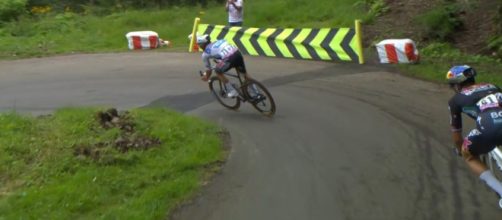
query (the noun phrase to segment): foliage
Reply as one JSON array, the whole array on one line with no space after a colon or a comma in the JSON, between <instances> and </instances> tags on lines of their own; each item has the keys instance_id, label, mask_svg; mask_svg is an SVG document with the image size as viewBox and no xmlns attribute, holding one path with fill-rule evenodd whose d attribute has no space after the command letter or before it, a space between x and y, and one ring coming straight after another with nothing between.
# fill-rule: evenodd
<instances>
[{"instance_id":1,"label":"foliage","mask_svg":"<svg viewBox=\"0 0 502 220\"><path fill-rule=\"evenodd\" d=\"M453 48L450 44L444 43L432 43L427 46L420 51L425 54L429 57L435 59L441 59L437 62L447 62L449 63L454 62L461 61L465 63L475 65L475 64L493 62L498 61L492 58L480 55L470 55L462 53L459 49Z\"/></svg>"},{"instance_id":2,"label":"foliage","mask_svg":"<svg viewBox=\"0 0 502 220\"><path fill-rule=\"evenodd\" d=\"M449 68L454 65L462 65L466 64L475 68L479 72L478 79L480 81L491 82L502 86L502 79L500 76L500 71L502 68L502 60L480 55L472 55L466 54L446 43L432 43L420 50L420 55L421 59L419 65L401 65L401 68L408 74L433 81L440 82L444 82L444 75Z\"/></svg>"},{"instance_id":3,"label":"foliage","mask_svg":"<svg viewBox=\"0 0 502 220\"><path fill-rule=\"evenodd\" d=\"M367 12L367 15L364 16L363 21L365 23L370 23L379 16L383 14L389 10L388 5L387 7L384 1L385 0L359 0L353 5L357 7L363 6Z\"/></svg>"},{"instance_id":4,"label":"foliage","mask_svg":"<svg viewBox=\"0 0 502 220\"><path fill-rule=\"evenodd\" d=\"M149 30L157 32L162 39L170 40L172 47L157 49L167 51L185 51L188 47L188 41L186 37L191 31L195 17L200 17L203 22L215 24L226 24L227 16L222 4L214 2L209 4L206 9L201 6L177 7L162 9L128 10L114 12L104 11L97 7L86 8L87 14L70 11L58 12L53 10L49 13L23 17L17 21L7 23L0 30L1 39L0 44L0 59L11 59L67 53L90 52L107 52L128 51L125 35L130 31ZM246 1L245 25L253 27L315 27L349 27L354 25L354 20L360 18L364 15L364 11L353 8L352 0L339 0L336 7L325 7L327 0L264 1ZM310 7L302 7L309 3L314 4Z\"/></svg>"},{"instance_id":5,"label":"foliage","mask_svg":"<svg viewBox=\"0 0 502 220\"><path fill-rule=\"evenodd\" d=\"M170 209L189 196L203 180L206 171L217 162L223 159L222 144L218 135L219 129L214 125L196 118L185 116L171 111L159 109L137 109L130 113L136 124L136 131L144 135L158 137L162 144L149 149L124 152L113 150L99 154L115 158L106 163L91 158L76 154L76 147L85 144L113 142L118 135L117 129L106 130L98 125L95 119L96 109L60 109L54 115L36 118L18 115L13 113L0 114L0 219L163 219Z\"/></svg>"},{"instance_id":6,"label":"foliage","mask_svg":"<svg viewBox=\"0 0 502 220\"><path fill-rule=\"evenodd\" d=\"M502 59L502 36L494 36L496 37L492 37L489 41L487 47L489 50L493 51L493 55L494 55Z\"/></svg>"},{"instance_id":7,"label":"foliage","mask_svg":"<svg viewBox=\"0 0 502 220\"><path fill-rule=\"evenodd\" d=\"M244 25L250 27L292 28L300 28L305 27L312 28L335 27L349 27L354 25L354 20L359 19L364 15L364 11L353 7L353 0L338 0L334 2L325 0L304 0L274 1L259 0L255 1L245 1ZM203 20L207 20L207 17L211 16L212 21L207 21L219 24L227 21L227 16L221 5L215 10L211 10L217 14L204 13ZM212 17L216 17L213 21Z\"/></svg>"},{"instance_id":8,"label":"foliage","mask_svg":"<svg viewBox=\"0 0 502 220\"><path fill-rule=\"evenodd\" d=\"M27 5L27 0L1 0L0 3L0 23L3 22L11 21L16 19L20 16L26 13L25 9L26 3Z\"/></svg>"},{"instance_id":9,"label":"foliage","mask_svg":"<svg viewBox=\"0 0 502 220\"><path fill-rule=\"evenodd\" d=\"M437 40L444 41L448 39L453 34L462 27L463 23L458 16L460 9L459 5L453 4L446 4L435 8L421 15L417 19L418 23L422 26L421 36L428 40Z\"/></svg>"},{"instance_id":10,"label":"foliage","mask_svg":"<svg viewBox=\"0 0 502 220\"><path fill-rule=\"evenodd\" d=\"M101 14L101 15L112 12L123 11L131 9L163 8L177 6L193 6L200 5L204 7L213 2L223 3L223 0L154 0L150 1L146 0L29 0L28 7L46 6L50 6L54 8L56 12L61 12L69 9L75 12L95 12Z\"/></svg>"},{"instance_id":11,"label":"foliage","mask_svg":"<svg viewBox=\"0 0 502 220\"><path fill-rule=\"evenodd\" d=\"M487 48L491 51L493 51L494 55L502 59L502 4L502 0L499 0L501 3L498 7L497 14L493 19L497 25L495 28L495 33L496 35L492 37L488 40L488 43Z\"/></svg>"}]
</instances>

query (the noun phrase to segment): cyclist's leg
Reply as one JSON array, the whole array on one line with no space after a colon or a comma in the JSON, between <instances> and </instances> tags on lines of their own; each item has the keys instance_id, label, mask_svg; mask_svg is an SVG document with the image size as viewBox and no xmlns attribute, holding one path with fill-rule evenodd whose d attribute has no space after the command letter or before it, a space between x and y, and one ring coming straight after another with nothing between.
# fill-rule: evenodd
<instances>
[{"instance_id":1,"label":"cyclist's leg","mask_svg":"<svg viewBox=\"0 0 502 220\"><path fill-rule=\"evenodd\" d=\"M233 55L231 59L232 63L232 67L234 67L238 73L244 75L244 79L247 81L251 79L252 79L246 69L244 59L241 53L239 52L237 52L237 53ZM261 93L255 84L251 84L251 85L248 90L249 95L253 98L254 98Z\"/></svg>"},{"instance_id":2,"label":"cyclist's leg","mask_svg":"<svg viewBox=\"0 0 502 220\"><path fill-rule=\"evenodd\" d=\"M230 69L231 69L231 63L227 60L223 60L219 62L214 69L221 81L225 83L227 83L229 82L228 78L223 74L226 72Z\"/></svg>"},{"instance_id":3,"label":"cyclist's leg","mask_svg":"<svg viewBox=\"0 0 502 220\"><path fill-rule=\"evenodd\" d=\"M502 183L494 177L493 173L488 169L484 163L480 160L479 155L487 153L493 149L495 145L490 140L490 135L484 134L477 129L473 129L469 134L464 140L462 148L462 155L469 168L482 180L493 190L498 193L498 195L502 197Z\"/></svg>"},{"instance_id":4,"label":"cyclist's leg","mask_svg":"<svg viewBox=\"0 0 502 220\"><path fill-rule=\"evenodd\" d=\"M229 81L227 77L225 77L225 75L221 73L217 73L218 78L224 83L226 84L230 82Z\"/></svg>"},{"instance_id":5,"label":"cyclist's leg","mask_svg":"<svg viewBox=\"0 0 502 220\"><path fill-rule=\"evenodd\" d=\"M244 59L241 53L239 52L237 52L235 60L235 67L238 72L244 75L245 79L247 80L251 79L246 69Z\"/></svg>"},{"instance_id":6,"label":"cyclist's leg","mask_svg":"<svg viewBox=\"0 0 502 220\"><path fill-rule=\"evenodd\" d=\"M225 75L224 73L228 71L232 66L230 61L228 60L223 60L219 62L214 69L217 74L217 75L222 82L224 83L228 93L228 97L234 97L238 96L238 93Z\"/></svg>"}]
</instances>

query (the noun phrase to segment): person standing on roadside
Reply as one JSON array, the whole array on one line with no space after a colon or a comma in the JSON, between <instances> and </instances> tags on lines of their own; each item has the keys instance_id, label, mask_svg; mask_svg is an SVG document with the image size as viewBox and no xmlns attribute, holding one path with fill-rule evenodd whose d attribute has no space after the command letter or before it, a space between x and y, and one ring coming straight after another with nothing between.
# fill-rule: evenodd
<instances>
[{"instance_id":1,"label":"person standing on roadside","mask_svg":"<svg viewBox=\"0 0 502 220\"><path fill-rule=\"evenodd\" d=\"M242 26L243 22L243 0L227 0L226 5L226 10L228 13L228 20L229 26Z\"/></svg>"}]
</instances>

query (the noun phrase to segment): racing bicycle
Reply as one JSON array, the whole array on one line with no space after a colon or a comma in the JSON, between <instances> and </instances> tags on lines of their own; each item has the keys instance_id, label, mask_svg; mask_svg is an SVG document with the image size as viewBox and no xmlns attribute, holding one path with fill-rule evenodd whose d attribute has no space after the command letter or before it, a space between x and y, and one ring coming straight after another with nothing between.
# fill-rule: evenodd
<instances>
[{"instance_id":1,"label":"racing bicycle","mask_svg":"<svg viewBox=\"0 0 502 220\"><path fill-rule=\"evenodd\" d=\"M216 76L212 76L208 81L210 91L220 104L229 109L234 110L238 110L242 102L248 102L258 111L264 115L269 116L273 116L276 110L276 106L273 97L264 85L256 80L250 78L246 79L239 71L235 73L228 72L224 73L237 91L239 95L236 97L227 97L228 89L224 83ZM203 71L199 71L199 75L203 75Z\"/></svg>"}]
</instances>

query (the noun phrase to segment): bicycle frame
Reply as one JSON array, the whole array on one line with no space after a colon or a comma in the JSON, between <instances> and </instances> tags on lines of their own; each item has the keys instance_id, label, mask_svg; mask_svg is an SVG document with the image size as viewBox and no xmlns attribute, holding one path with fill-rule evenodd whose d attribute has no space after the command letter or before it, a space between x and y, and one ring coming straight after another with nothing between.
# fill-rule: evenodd
<instances>
[{"instance_id":1,"label":"bicycle frame","mask_svg":"<svg viewBox=\"0 0 502 220\"><path fill-rule=\"evenodd\" d=\"M232 78L237 78L239 81L240 85L238 89L241 90L241 89L244 84L245 80L243 80L242 74L237 70L236 69L236 73L231 73L228 71L224 73L223 74L227 76L234 77ZM199 73L202 77L203 74L202 71L199 71ZM214 71L214 68L211 69ZM219 73L215 73L213 74L217 74ZM240 93L242 92L240 91L239 91Z\"/></svg>"},{"instance_id":2,"label":"bicycle frame","mask_svg":"<svg viewBox=\"0 0 502 220\"><path fill-rule=\"evenodd\" d=\"M239 86L235 88L237 89L242 101L246 102L247 100L248 102L248 97L245 96L247 95L244 95L243 89L242 89L246 81L246 80L241 73L237 70L234 71L237 73L232 73L229 71L228 71L222 74L226 75L224 76L228 76L233 78L237 78L239 82Z\"/></svg>"},{"instance_id":3,"label":"bicycle frame","mask_svg":"<svg viewBox=\"0 0 502 220\"><path fill-rule=\"evenodd\" d=\"M237 78L239 80L240 86L239 88L242 87L243 83L244 85L245 80L241 79L243 78L241 73L237 71L236 71L235 75L234 73L227 72L223 73L224 75L229 76L235 78Z\"/></svg>"}]
</instances>

